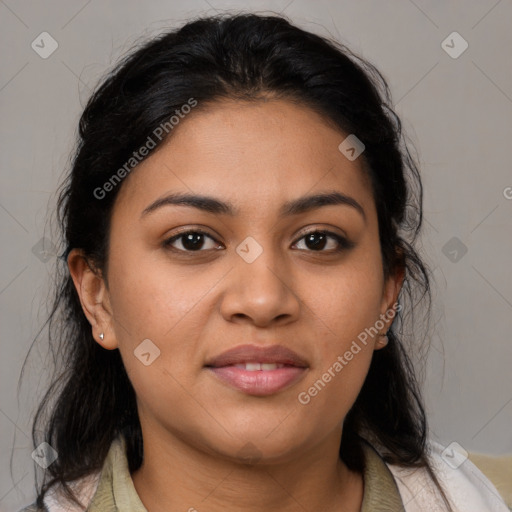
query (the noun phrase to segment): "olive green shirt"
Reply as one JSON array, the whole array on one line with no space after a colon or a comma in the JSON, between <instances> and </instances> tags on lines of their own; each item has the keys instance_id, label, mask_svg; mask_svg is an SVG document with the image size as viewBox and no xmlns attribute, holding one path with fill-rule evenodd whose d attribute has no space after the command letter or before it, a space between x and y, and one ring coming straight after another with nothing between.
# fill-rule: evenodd
<instances>
[{"instance_id":1,"label":"olive green shirt","mask_svg":"<svg viewBox=\"0 0 512 512\"><path fill-rule=\"evenodd\" d=\"M136 491L129 471L124 437L118 437L113 442L104 463L96 490L87 509L88 512L147 512ZM396 484L393 476L383 460L370 444L363 442L363 447L365 459L365 468L363 473L364 489L361 512L401 512L405 510ZM36 508L29 508L23 510L28 512ZM50 507L49 512L54 512Z\"/></svg>"}]
</instances>

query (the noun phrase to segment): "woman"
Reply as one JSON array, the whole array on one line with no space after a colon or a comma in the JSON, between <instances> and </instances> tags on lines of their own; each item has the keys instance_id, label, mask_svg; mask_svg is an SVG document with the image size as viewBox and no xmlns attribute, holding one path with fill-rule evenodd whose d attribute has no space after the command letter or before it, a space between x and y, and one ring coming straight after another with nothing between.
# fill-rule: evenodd
<instances>
[{"instance_id":1,"label":"woman","mask_svg":"<svg viewBox=\"0 0 512 512\"><path fill-rule=\"evenodd\" d=\"M429 275L413 246L422 222L420 176L401 135L400 121L391 109L387 84L377 70L341 45L297 28L281 17L243 15L202 18L152 40L126 57L93 94L80 120L79 141L71 173L58 203L65 240L65 267L50 324L61 345L62 370L38 412L32 433L46 472L32 510L148 511L399 510L507 511L496 490L476 467L452 450L453 465L445 462L440 444L428 442L426 418L413 367L403 345L404 311L422 298L429 302Z\"/></svg>"}]
</instances>

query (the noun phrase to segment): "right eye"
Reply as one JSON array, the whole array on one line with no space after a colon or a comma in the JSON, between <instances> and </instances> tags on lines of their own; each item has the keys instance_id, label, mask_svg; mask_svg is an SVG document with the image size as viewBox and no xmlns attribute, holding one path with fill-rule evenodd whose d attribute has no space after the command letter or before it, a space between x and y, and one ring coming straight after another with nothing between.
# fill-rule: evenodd
<instances>
[{"instance_id":1,"label":"right eye","mask_svg":"<svg viewBox=\"0 0 512 512\"><path fill-rule=\"evenodd\" d=\"M208 247L204 249L205 242L205 238L207 238L213 242L216 242L214 238L204 231L197 229L184 231L164 241L163 245L171 250L183 252L199 252L203 250L211 250L219 245L213 244L213 247ZM177 241L181 246L181 249L173 246Z\"/></svg>"}]
</instances>

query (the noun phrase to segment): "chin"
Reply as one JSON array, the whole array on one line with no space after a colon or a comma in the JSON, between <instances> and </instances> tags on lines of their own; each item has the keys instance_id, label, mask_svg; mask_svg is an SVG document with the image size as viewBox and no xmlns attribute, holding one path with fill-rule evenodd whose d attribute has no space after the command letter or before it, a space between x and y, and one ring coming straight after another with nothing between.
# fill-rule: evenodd
<instances>
[{"instance_id":1,"label":"chin","mask_svg":"<svg viewBox=\"0 0 512 512\"><path fill-rule=\"evenodd\" d=\"M283 427L279 432L275 422L272 422L263 428L253 429L254 428L239 429L233 428L234 435L223 446L215 442L209 445L221 456L238 463L254 465L257 464L276 464L289 462L300 452L304 450L307 443L307 438L303 438L304 433L302 429L292 431Z\"/></svg>"}]
</instances>

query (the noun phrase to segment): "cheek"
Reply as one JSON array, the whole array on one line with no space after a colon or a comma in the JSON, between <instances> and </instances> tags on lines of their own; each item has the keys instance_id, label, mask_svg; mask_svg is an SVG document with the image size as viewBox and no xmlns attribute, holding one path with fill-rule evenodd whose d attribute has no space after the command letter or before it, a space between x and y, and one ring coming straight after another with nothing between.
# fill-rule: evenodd
<instances>
[{"instance_id":1,"label":"cheek","mask_svg":"<svg viewBox=\"0 0 512 512\"><path fill-rule=\"evenodd\" d=\"M317 421L312 418L321 418L326 430L340 423L353 405L364 383L372 359L374 339L366 331L375 323L375 318L378 318L379 296L375 293L362 294L360 289L357 293L331 293L328 300L323 302L318 298L318 307L314 312L317 316L316 323L318 330L315 337L315 357L308 378L298 392L296 398L298 403L310 413L310 421Z\"/></svg>"},{"instance_id":2,"label":"cheek","mask_svg":"<svg viewBox=\"0 0 512 512\"><path fill-rule=\"evenodd\" d=\"M215 284L215 277L190 271L171 271L169 265L162 259L156 260L144 254L137 258L126 259L113 269L111 283L112 306L116 319L123 323L116 330L120 344L129 340L134 342L148 338L157 340L161 343L181 330L188 323L183 321L191 312L195 312L196 307L205 295Z\"/></svg>"},{"instance_id":3,"label":"cheek","mask_svg":"<svg viewBox=\"0 0 512 512\"><path fill-rule=\"evenodd\" d=\"M383 288L383 279L381 266L379 261L368 261L368 265L354 258L354 263L342 267L326 275L314 287L304 288L303 297L316 324L322 327L322 335L318 336L317 341L321 343L323 354L332 356L333 352L344 352L359 335L372 326L379 319Z\"/></svg>"},{"instance_id":4,"label":"cheek","mask_svg":"<svg viewBox=\"0 0 512 512\"><path fill-rule=\"evenodd\" d=\"M364 382L372 359L374 341L372 328L379 319L382 296L382 278L380 262L358 260L353 265L348 265L324 279L322 285L315 294L311 292L311 287L304 297L312 323L316 326L315 341L315 358L309 378L301 390L304 395L298 397L299 403L318 409L318 413L329 411L340 417L347 413L355 400Z\"/></svg>"},{"instance_id":5,"label":"cheek","mask_svg":"<svg viewBox=\"0 0 512 512\"><path fill-rule=\"evenodd\" d=\"M152 260L148 254L138 256L133 250L128 258L111 266L111 302L114 315L114 329L125 367L138 396L145 402L151 402L152 397L161 396L170 402L190 401L190 396L184 393L183 386L188 390L193 390L195 377L202 367L202 359L198 356L203 348L200 343L204 341L204 330L211 312L208 308L208 293L222 277L211 272L199 272L189 269L171 272L165 260Z\"/></svg>"}]
</instances>

